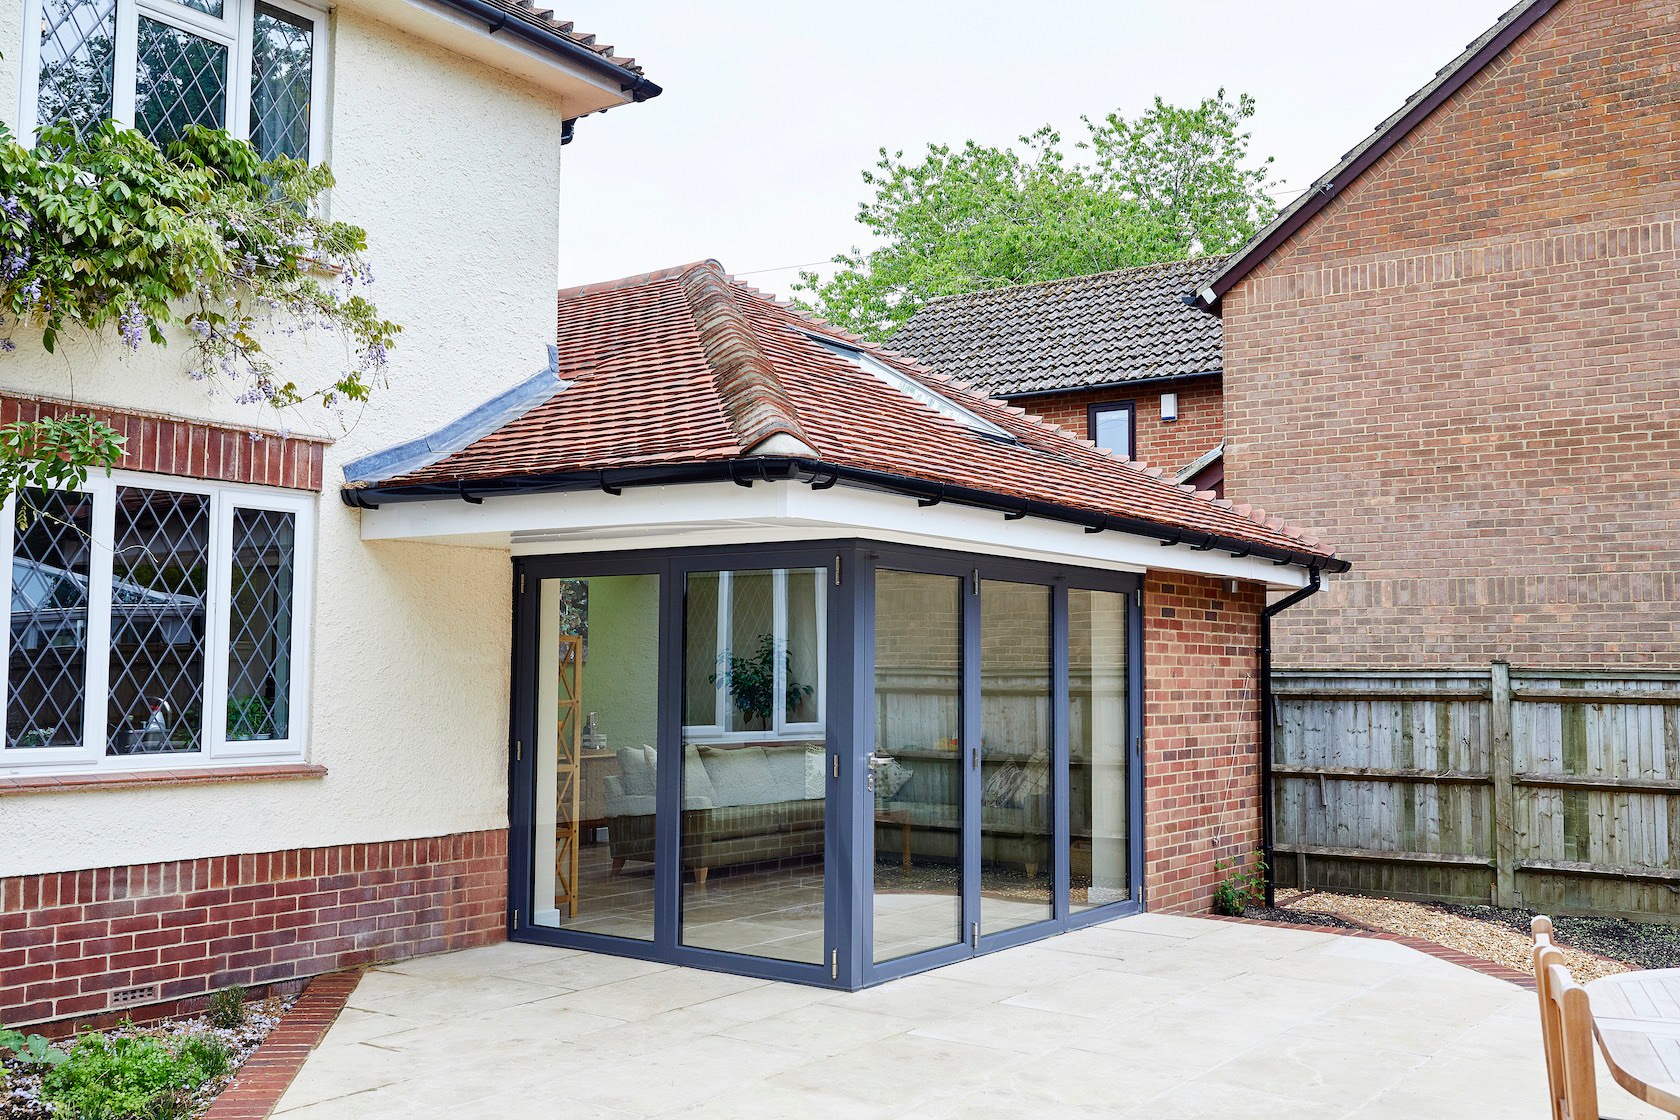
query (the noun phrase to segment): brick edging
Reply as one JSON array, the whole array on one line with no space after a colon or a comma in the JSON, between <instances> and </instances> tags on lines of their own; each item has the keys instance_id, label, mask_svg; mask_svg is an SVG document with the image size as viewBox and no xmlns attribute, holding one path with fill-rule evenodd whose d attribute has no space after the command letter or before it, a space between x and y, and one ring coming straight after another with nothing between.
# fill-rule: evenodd
<instances>
[{"instance_id":1,"label":"brick edging","mask_svg":"<svg viewBox=\"0 0 1680 1120\"><path fill-rule=\"evenodd\" d=\"M1355 929L1213 914L1201 915L1213 920L1291 930L1329 933L1351 937L1387 941L1411 948L1436 958L1531 991L1536 989L1533 975L1420 938L1379 930L1341 915L1336 917L1360 927Z\"/></svg>"},{"instance_id":2,"label":"brick edging","mask_svg":"<svg viewBox=\"0 0 1680 1120\"><path fill-rule=\"evenodd\" d=\"M217 1097L200 1120L267 1120L311 1053L321 1041L342 1010L363 974L358 969L320 975L312 980L298 1000L239 1069L230 1085Z\"/></svg>"}]
</instances>

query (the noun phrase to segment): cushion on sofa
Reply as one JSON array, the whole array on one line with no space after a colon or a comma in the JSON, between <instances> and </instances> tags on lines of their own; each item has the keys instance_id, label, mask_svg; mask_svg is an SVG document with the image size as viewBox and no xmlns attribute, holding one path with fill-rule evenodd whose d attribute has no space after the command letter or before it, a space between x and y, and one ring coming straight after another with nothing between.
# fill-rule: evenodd
<instances>
[{"instance_id":1,"label":"cushion on sofa","mask_svg":"<svg viewBox=\"0 0 1680 1120\"><path fill-rule=\"evenodd\" d=\"M653 796L655 792L655 775L647 747L637 746L617 749L620 768L620 779L624 794L628 796Z\"/></svg>"},{"instance_id":2,"label":"cushion on sofa","mask_svg":"<svg viewBox=\"0 0 1680 1120\"><path fill-rule=\"evenodd\" d=\"M776 801L796 801L806 799L805 766L805 752L803 744L775 744L764 747Z\"/></svg>"},{"instance_id":3,"label":"cushion on sofa","mask_svg":"<svg viewBox=\"0 0 1680 1120\"><path fill-rule=\"evenodd\" d=\"M716 792L714 802L718 807L771 804L779 800L764 750L758 744L738 747L702 746L699 750L700 758Z\"/></svg>"}]
</instances>

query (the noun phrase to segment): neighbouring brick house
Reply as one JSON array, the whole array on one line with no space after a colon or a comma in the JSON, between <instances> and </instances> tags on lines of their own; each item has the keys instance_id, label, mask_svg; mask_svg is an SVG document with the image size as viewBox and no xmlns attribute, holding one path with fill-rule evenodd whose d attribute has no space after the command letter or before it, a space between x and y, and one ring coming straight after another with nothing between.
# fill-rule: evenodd
<instances>
[{"instance_id":1,"label":"neighbouring brick house","mask_svg":"<svg viewBox=\"0 0 1680 1120\"><path fill-rule=\"evenodd\" d=\"M1680 668L1680 146L1680 19L1669 0L1529 0L1511 11L1201 288L1224 324L1228 495L1238 500L1277 505L1338 542L1359 565L1278 622L1279 666L1443 670L1504 658L1525 666L1623 671Z\"/></svg>"},{"instance_id":2,"label":"neighbouring brick house","mask_svg":"<svg viewBox=\"0 0 1680 1120\"><path fill-rule=\"evenodd\" d=\"M1205 257L931 300L890 339L890 347L1125 457L1162 468L1171 479L1221 493L1224 419L1220 322L1185 303L1225 262L1225 257Z\"/></svg>"},{"instance_id":3,"label":"neighbouring brick house","mask_svg":"<svg viewBox=\"0 0 1680 1120\"><path fill-rule=\"evenodd\" d=\"M1524 0L1467 48L1198 290L1225 326L1226 494L1237 500L1279 505L1344 546L1357 565L1275 622L1278 865L1285 882L1676 920L1680 691L1680 101L1680 11L1671 0Z\"/></svg>"}]
</instances>

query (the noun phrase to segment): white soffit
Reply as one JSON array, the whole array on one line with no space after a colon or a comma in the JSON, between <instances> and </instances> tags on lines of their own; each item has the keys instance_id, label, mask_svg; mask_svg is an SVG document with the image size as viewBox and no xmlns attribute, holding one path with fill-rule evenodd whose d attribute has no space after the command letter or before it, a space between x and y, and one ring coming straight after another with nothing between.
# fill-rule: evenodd
<instances>
[{"instance_id":1,"label":"white soffit","mask_svg":"<svg viewBox=\"0 0 1680 1120\"><path fill-rule=\"evenodd\" d=\"M950 503L924 507L907 497L841 486L818 491L794 482L758 482L749 488L727 483L627 488L617 496L598 491L488 497L480 505L454 500L390 503L361 512L361 536L364 541L410 540L510 549L517 554L564 554L736 544L773 544L815 539L860 538L1117 571L1167 570L1260 582L1276 589L1295 589L1308 583L1304 569L1217 550L1195 551L1184 545L1164 547L1160 541L1113 531L1086 533L1082 527L1033 517L1009 522L1001 514Z\"/></svg>"},{"instance_id":2,"label":"white soffit","mask_svg":"<svg viewBox=\"0 0 1680 1120\"><path fill-rule=\"evenodd\" d=\"M564 116L573 118L631 102L631 97L613 81L569 63L523 40L505 29L492 35L485 22L432 0L340 0L340 6L358 11L463 56L510 73L534 86L557 94Z\"/></svg>"}]
</instances>

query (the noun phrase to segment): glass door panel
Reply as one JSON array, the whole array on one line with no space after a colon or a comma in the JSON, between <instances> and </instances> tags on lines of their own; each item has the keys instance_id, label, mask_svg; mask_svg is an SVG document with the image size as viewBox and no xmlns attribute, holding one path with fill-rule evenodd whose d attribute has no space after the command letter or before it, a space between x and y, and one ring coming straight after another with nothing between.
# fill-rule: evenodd
<instances>
[{"instance_id":1,"label":"glass door panel","mask_svg":"<svg viewBox=\"0 0 1680 1120\"><path fill-rule=\"evenodd\" d=\"M684 590L681 858L681 944L814 965L826 961L824 906L828 770L824 718L826 699L826 572L823 568L690 572Z\"/></svg>"},{"instance_id":2,"label":"glass door panel","mask_svg":"<svg viewBox=\"0 0 1680 1120\"><path fill-rule=\"evenodd\" d=\"M654 937L655 786L659 687L659 577L653 574L541 580L538 618L534 900L532 922L536 925L651 941Z\"/></svg>"},{"instance_id":3,"label":"glass door panel","mask_svg":"<svg viewBox=\"0 0 1680 1120\"><path fill-rule=\"evenodd\" d=\"M981 639L980 849L980 933L984 936L1053 918L1052 815L1052 667L1051 592L1048 586L987 580L980 587Z\"/></svg>"},{"instance_id":4,"label":"glass door panel","mask_svg":"<svg viewBox=\"0 0 1680 1120\"><path fill-rule=\"evenodd\" d=\"M1127 633L1128 595L1075 588L1069 591L1069 615L1070 909L1075 912L1130 899L1130 820Z\"/></svg>"},{"instance_id":5,"label":"glass door panel","mask_svg":"<svg viewBox=\"0 0 1680 1120\"><path fill-rule=\"evenodd\" d=\"M953 576L882 570L875 577L875 750L868 784L873 798L873 959L878 962L963 942L963 816L961 732L963 579Z\"/></svg>"}]
</instances>

